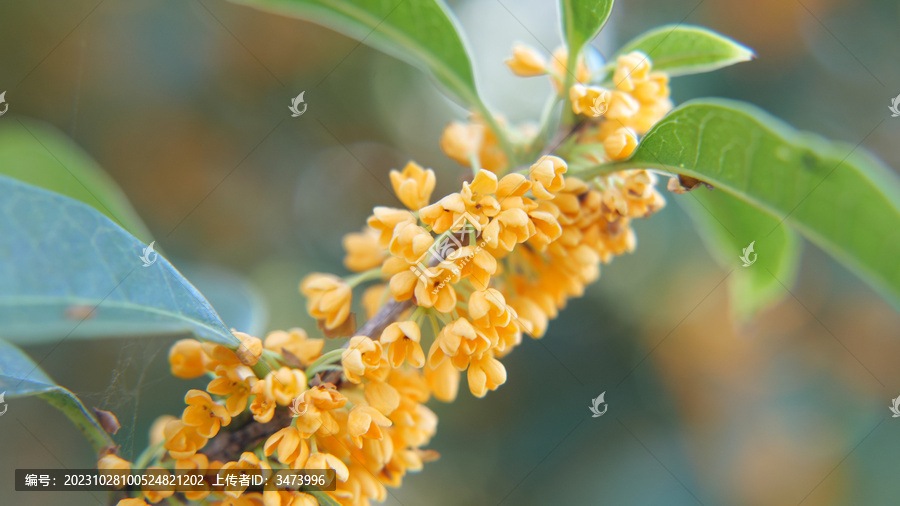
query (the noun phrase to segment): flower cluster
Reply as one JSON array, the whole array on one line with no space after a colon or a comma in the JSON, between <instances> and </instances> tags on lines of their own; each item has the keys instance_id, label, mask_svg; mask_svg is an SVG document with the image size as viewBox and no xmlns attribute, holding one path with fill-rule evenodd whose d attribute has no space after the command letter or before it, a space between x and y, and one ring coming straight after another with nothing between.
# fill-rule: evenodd
<instances>
[{"instance_id":1,"label":"flower cluster","mask_svg":"<svg viewBox=\"0 0 900 506\"><path fill-rule=\"evenodd\" d=\"M356 274L345 277L322 273L308 274L299 287L324 336L347 338L325 353L325 339L311 338L301 329L273 332L263 340L235 331L242 344L236 348L188 339L174 343L169 356L172 374L183 379L210 377L206 390L189 389L181 417L162 417L152 429L150 454L137 460L171 469L229 470L278 469L333 469L337 482L334 491L291 490L251 491L193 490L179 493L187 500L218 504L313 505L324 496L346 506L385 500L388 486L397 487L407 472L417 471L437 454L425 448L436 431L437 418L426 405L431 396L446 402L456 399L464 372L469 392L481 398L507 381L507 371L500 360L522 342L523 333L539 339L570 297L578 297L600 274L600 265L636 248L631 220L649 216L665 205L653 174L642 170L622 171L591 179L578 178L576 166L610 162L631 156L639 138L671 108L667 75L653 71L649 58L637 52L619 57L613 68L594 72L579 58L574 76L567 77L565 50L558 50L549 61L532 49L519 44L506 64L519 76L549 75L560 99L568 102L577 125L559 149L534 148L535 131L520 127L512 151L501 145L500 136L512 133L500 120L486 122L481 115L447 126L440 143L447 156L474 170L458 191L434 200L436 173L413 162L390 172L390 181L402 207L375 207L362 231L344 236L345 267ZM123 469L132 465L111 453L97 463L101 469ZM160 501L165 494L147 491L141 497L122 500L123 505ZM222 451L222 433L243 445L235 455ZM355 291L367 322L358 328L353 310ZM240 439L243 430L255 424L254 438ZM523 166L513 166L521 157L531 157Z\"/></svg>"}]
</instances>

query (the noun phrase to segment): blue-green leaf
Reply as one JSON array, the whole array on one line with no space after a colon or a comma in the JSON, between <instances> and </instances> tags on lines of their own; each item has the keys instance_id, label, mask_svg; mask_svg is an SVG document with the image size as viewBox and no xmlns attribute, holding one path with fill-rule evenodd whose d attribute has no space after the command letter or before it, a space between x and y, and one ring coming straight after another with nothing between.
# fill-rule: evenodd
<instances>
[{"instance_id":1,"label":"blue-green leaf","mask_svg":"<svg viewBox=\"0 0 900 506\"><path fill-rule=\"evenodd\" d=\"M150 233L113 180L85 153L71 141L51 126L38 122L16 118L2 123L0 127L0 175L4 175L62 194L89 204L116 222L135 236L145 241L151 240Z\"/></svg>"},{"instance_id":2,"label":"blue-green leaf","mask_svg":"<svg viewBox=\"0 0 900 506\"><path fill-rule=\"evenodd\" d=\"M92 207L67 197L0 176L0 320L0 335L17 342L29 343L74 338L192 333L200 338L233 346L240 344L201 294L163 257L147 254L152 263L145 267L141 257L146 246Z\"/></svg>"},{"instance_id":3,"label":"blue-green leaf","mask_svg":"<svg viewBox=\"0 0 900 506\"><path fill-rule=\"evenodd\" d=\"M64 413L88 439L95 451L99 452L106 447L112 447L114 443L111 438L102 428L77 397L70 391L58 385L26 354L20 349L4 340L0 339L0 389L7 402L16 398L38 396Z\"/></svg>"},{"instance_id":4,"label":"blue-green leaf","mask_svg":"<svg viewBox=\"0 0 900 506\"><path fill-rule=\"evenodd\" d=\"M697 26L679 24L662 26L644 33L624 45L619 51L616 56L638 50L648 55L652 61L654 70L664 71L673 76L707 72L752 59L754 55L753 51L745 46L729 38L708 29Z\"/></svg>"}]
</instances>

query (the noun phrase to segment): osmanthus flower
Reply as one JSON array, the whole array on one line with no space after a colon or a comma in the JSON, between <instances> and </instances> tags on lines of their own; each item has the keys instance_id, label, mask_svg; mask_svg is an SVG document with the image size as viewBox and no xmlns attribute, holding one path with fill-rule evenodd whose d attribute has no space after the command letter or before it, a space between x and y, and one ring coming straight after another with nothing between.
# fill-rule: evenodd
<instances>
[{"instance_id":1,"label":"osmanthus flower","mask_svg":"<svg viewBox=\"0 0 900 506\"><path fill-rule=\"evenodd\" d=\"M433 170L429 169L425 170L419 165L414 162L409 161L402 171L391 170L389 174L394 191L402 203L410 209L415 211L428 204L436 183L436 178Z\"/></svg>"},{"instance_id":2,"label":"osmanthus flower","mask_svg":"<svg viewBox=\"0 0 900 506\"><path fill-rule=\"evenodd\" d=\"M251 393L254 397L250 405L249 409L256 421L260 423L267 423L271 421L275 413L275 409L277 404L273 396L267 393L265 381L261 380L253 384L251 388Z\"/></svg>"},{"instance_id":3,"label":"osmanthus flower","mask_svg":"<svg viewBox=\"0 0 900 506\"><path fill-rule=\"evenodd\" d=\"M493 172L498 172L505 169L509 163L508 156L500 145L499 140L494 131L485 124L481 115L473 113L467 123L452 121L444 130L440 139L440 147L447 156L464 166L471 167L473 160L478 160L481 169ZM496 118L501 127L504 123L502 118Z\"/></svg>"},{"instance_id":4,"label":"osmanthus flower","mask_svg":"<svg viewBox=\"0 0 900 506\"><path fill-rule=\"evenodd\" d=\"M373 213L367 220L368 226L378 234L378 245L383 249L387 249L393 237L395 227L402 223L416 223L415 217L410 211L380 206L373 208Z\"/></svg>"},{"instance_id":5,"label":"osmanthus flower","mask_svg":"<svg viewBox=\"0 0 900 506\"><path fill-rule=\"evenodd\" d=\"M149 506L145 500L141 498L128 498L120 500L116 504L116 506Z\"/></svg>"},{"instance_id":6,"label":"osmanthus flower","mask_svg":"<svg viewBox=\"0 0 900 506\"><path fill-rule=\"evenodd\" d=\"M341 361L345 375L350 382L356 383L360 383L363 377L370 376L383 378L384 374L382 375L384 355L381 342L375 341L366 336L355 336L349 341L347 349L342 352Z\"/></svg>"},{"instance_id":7,"label":"osmanthus flower","mask_svg":"<svg viewBox=\"0 0 900 506\"><path fill-rule=\"evenodd\" d=\"M269 471L272 469L270 464L261 459L251 452L243 452L239 460L225 463L220 470L220 477L225 472L237 472L242 475L252 475L257 474L263 471ZM224 492L227 495L236 498L242 495L245 490L233 490L236 486L228 486ZM238 483L237 487L242 486ZM222 481L225 481L223 476Z\"/></svg>"},{"instance_id":8,"label":"osmanthus flower","mask_svg":"<svg viewBox=\"0 0 900 506\"><path fill-rule=\"evenodd\" d=\"M305 278L300 287L301 291L307 298L307 311L313 317L324 322L325 328L330 330L341 326L349 316L351 304L352 292L350 286L343 280L336 276L326 274L314 273Z\"/></svg>"},{"instance_id":9,"label":"osmanthus flower","mask_svg":"<svg viewBox=\"0 0 900 506\"><path fill-rule=\"evenodd\" d=\"M290 426L280 430L268 438L264 446L264 451L266 456L271 456L277 449L277 458L279 462L297 469L303 469L310 454L310 448L307 441L296 427Z\"/></svg>"},{"instance_id":10,"label":"osmanthus flower","mask_svg":"<svg viewBox=\"0 0 900 506\"><path fill-rule=\"evenodd\" d=\"M520 43L516 43L513 47L511 57L504 61L513 73L522 77L532 77L546 74L547 70L547 63L546 58L533 48L527 45Z\"/></svg>"},{"instance_id":11,"label":"osmanthus flower","mask_svg":"<svg viewBox=\"0 0 900 506\"><path fill-rule=\"evenodd\" d=\"M258 338L242 332L232 330L232 334L239 339L241 343L234 352L240 362L247 366L254 366L258 361L262 354L263 346L262 341Z\"/></svg>"},{"instance_id":12,"label":"osmanthus flower","mask_svg":"<svg viewBox=\"0 0 900 506\"><path fill-rule=\"evenodd\" d=\"M209 359L202 349L201 343L193 339L182 339L173 344L169 351L169 359L172 374L177 377L183 379L191 379L199 377L203 375L207 372L207 364Z\"/></svg>"},{"instance_id":13,"label":"osmanthus flower","mask_svg":"<svg viewBox=\"0 0 900 506\"><path fill-rule=\"evenodd\" d=\"M164 429L164 434L165 438L164 447L174 459L186 459L191 457L207 443L208 439L200 434L195 427L187 425L181 420L177 419L167 423Z\"/></svg>"},{"instance_id":14,"label":"osmanthus flower","mask_svg":"<svg viewBox=\"0 0 900 506\"><path fill-rule=\"evenodd\" d=\"M537 198L544 199L552 199L564 186L564 175L567 170L567 163L562 159L556 156L549 155L540 158L531 168L529 172L529 176L532 183L531 191Z\"/></svg>"},{"instance_id":15,"label":"osmanthus flower","mask_svg":"<svg viewBox=\"0 0 900 506\"><path fill-rule=\"evenodd\" d=\"M325 340L321 339L309 338L305 330L301 328L293 328L287 331L274 331L269 333L264 340L264 349L277 353L287 352L299 359L302 365L309 365L320 356L325 344ZM376 266L381 264L380 259Z\"/></svg>"},{"instance_id":16,"label":"osmanthus flower","mask_svg":"<svg viewBox=\"0 0 900 506\"><path fill-rule=\"evenodd\" d=\"M362 448L362 438L381 440L384 436L382 428L392 425L392 421L372 406L358 405L350 411L347 423L347 429L349 437L357 447Z\"/></svg>"},{"instance_id":17,"label":"osmanthus flower","mask_svg":"<svg viewBox=\"0 0 900 506\"><path fill-rule=\"evenodd\" d=\"M171 489L155 490L156 487L148 486L142 488L143 496L151 503L156 503L164 499L172 496L175 492L175 491ZM165 468L158 466L151 466L146 469L152 473L147 473L154 476L158 476L163 480L167 481L171 478L165 478L165 475L170 475L171 473Z\"/></svg>"},{"instance_id":18,"label":"osmanthus flower","mask_svg":"<svg viewBox=\"0 0 900 506\"><path fill-rule=\"evenodd\" d=\"M481 397L485 396L488 390L494 390L507 381L507 374L505 368L500 361L493 357L489 352L473 360L469 366L467 372L467 377L470 390L475 397Z\"/></svg>"},{"instance_id":19,"label":"osmanthus flower","mask_svg":"<svg viewBox=\"0 0 900 506\"><path fill-rule=\"evenodd\" d=\"M251 388L259 380L249 367L241 365L236 367L218 366L215 371L218 377L209 382L206 389L210 394L225 397L225 408L230 416L236 416L245 410L251 394Z\"/></svg>"},{"instance_id":20,"label":"osmanthus flower","mask_svg":"<svg viewBox=\"0 0 900 506\"><path fill-rule=\"evenodd\" d=\"M225 407L213 401L208 393L200 390L193 389L188 391L185 397L185 401L188 405L183 412L182 416L182 420L185 425L194 428L201 437L208 438L212 438L217 434L221 426L228 425L231 421L231 417Z\"/></svg>"},{"instance_id":21,"label":"osmanthus flower","mask_svg":"<svg viewBox=\"0 0 900 506\"><path fill-rule=\"evenodd\" d=\"M332 411L338 410L347 404L348 400L344 395L335 389L333 385L326 384L316 386L303 392L294 405L300 414L295 419L295 426L302 434L318 434L324 436L335 434L340 431L340 426Z\"/></svg>"},{"instance_id":22,"label":"osmanthus flower","mask_svg":"<svg viewBox=\"0 0 900 506\"><path fill-rule=\"evenodd\" d=\"M340 481L346 481L349 476L349 471L346 464L340 459L329 453L315 452L310 455L306 464L309 469L329 469L334 470L336 478Z\"/></svg>"},{"instance_id":23,"label":"osmanthus flower","mask_svg":"<svg viewBox=\"0 0 900 506\"><path fill-rule=\"evenodd\" d=\"M569 96L572 103L572 108L575 113L596 118L604 115L608 109L612 95L609 90L596 86L586 86L582 84L575 84L570 89Z\"/></svg>"},{"instance_id":24,"label":"osmanthus flower","mask_svg":"<svg viewBox=\"0 0 900 506\"><path fill-rule=\"evenodd\" d=\"M113 453L108 453L99 459L97 465L98 470L103 471L130 471L132 464Z\"/></svg>"},{"instance_id":25,"label":"osmanthus flower","mask_svg":"<svg viewBox=\"0 0 900 506\"><path fill-rule=\"evenodd\" d=\"M354 272L361 272L369 270L379 266L385 259L386 253L379 244L379 233L374 229L367 226L361 232L348 234L344 236L342 244L346 254L344 260L344 264L347 269Z\"/></svg>"},{"instance_id":26,"label":"osmanthus flower","mask_svg":"<svg viewBox=\"0 0 900 506\"><path fill-rule=\"evenodd\" d=\"M224 463L217 461L210 462L206 455L198 453L186 459L179 459L175 461L175 471L208 472L218 471ZM204 483L191 486L179 487L177 491L185 496L186 499L193 501L199 501L204 499L210 495L210 485L204 481Z\"/></svg>"},{"instance_id":27,"label":"osmanthus flower","mask_svg":"<svg viewBox=\"0 0 900 506\"><path fill-rule=\"evenodd\" d=\"M381 334L380 341L386 348L387 357L392 368L399 368L406 360L413 367L420 368L424 365L425 357L420 343L421 339L421 333L418 325L413 321L404 321L391 323Z\"/></svg>"},{"instance_id":28,"label":"osmanthus flower","mask_svg":"<svg viewBox=\"0 0 900 506\"><path fill-rule=\"evenodd\" d=\"M465 370L471 359L482 355L491 347L492 343L485 335L478 332L469 320L460 318L448 325L444 326L431 346L428 357L428 366L433 369L438 367L444 360L448 360L459 370Z\"/></svg>"}]
</instances>

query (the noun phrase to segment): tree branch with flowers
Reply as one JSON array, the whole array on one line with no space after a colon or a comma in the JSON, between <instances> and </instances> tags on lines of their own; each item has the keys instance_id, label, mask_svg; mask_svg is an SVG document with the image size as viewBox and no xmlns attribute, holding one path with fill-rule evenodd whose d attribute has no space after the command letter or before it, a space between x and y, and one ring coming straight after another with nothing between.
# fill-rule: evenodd
<instances>
[{"instance_id":1,"label":"tree branch with flowers","mask_svg":"<svg viewBox=\"0 0 900 506\"><path fill-rule=\"evenodd\" d=\"M101 315L113 324L131 323L152 330L162 321L194 333L194 338L176 341L168 353L172 375L186 379L209 377L207 388L188 390L181 416L161 416L152 428L150 444L132 463L124 459L100 422L73 394L58 386L11 343L0 348L4 387L12 396L49 396L89 437L98 453L98 469L106 471L151 468L166 472L301 469L330 469L337 479L333 489L195 490L146 491L127 489L114 496L120 506L163 502L220 505L353 505L384 501L407 473L420 471L438 455L427 447L439 422L427 403L455 401L463 378L470 394L481 398L510 380L502 360L525 340L547 336L550 321L600 276L601 266L637 248L633 220L651 217L666 204L656 185L660 176L668 178L668 190L739 226L731 237L715 234L702 211L693 215L715 253L728 266L747 237L769 232L756 243L763 259L782 282L792 282L800 235L833 254L894 302L900 298L900 276L891 262L900 255L895 241L876 254L841 225L829 203L839 195L850 195L861 213L879 217L861 225L875 236L900 224L898 181L863 152L794 130L750 105L724 100L697 100L675 108L670 98L670 77L714 70L753 58L752 52L733 40L703 28L679 24L660 28L635 38L600 67L588 64L584 49L603 27L613 7L612 0L560 1L564 45L549 55L518 42L505 63L516 76L549 79L553 87L537 129L509 124L480 100L465 43L447 6L435 0L378 1L244 0L247 5L320 22L414 64L429 73L444 90L473 111L466 120L449 122L439 139L443 152L471 174L454 194L434 196L438 174L413 161L388 175L403 208L375 207L362 230L344 236L344 265L351 275L310 273L299 285L319 329L274 331L262 339L225 326L205 299L162 257L156 273L138 272L142 286L169 288L171 299L144 300L116 297L120 312ZM88 204L1 176L2 192L42 209L76 209L75 216L50 213L57 220L81 219L87 230L107 230L114 241L102 267L127 278L132 274L119 258L141 244L139 230L118 226ZM47 322L52 294L29 287L32 267L23 257L0 266L4 279L25 280L0 287L0 299L29 296L37 302L8 319L21 329ZM731 287L742 294L739 314L748 318L777 299L769 281L750 271L737 273ZM68 294L98 308L106 299L81 286L71 286ZM17 229L0 235L0 247L28 243L28 232ZM361 301L364 315L350 314L353 299Z\"/></svg>"}]
</instances>

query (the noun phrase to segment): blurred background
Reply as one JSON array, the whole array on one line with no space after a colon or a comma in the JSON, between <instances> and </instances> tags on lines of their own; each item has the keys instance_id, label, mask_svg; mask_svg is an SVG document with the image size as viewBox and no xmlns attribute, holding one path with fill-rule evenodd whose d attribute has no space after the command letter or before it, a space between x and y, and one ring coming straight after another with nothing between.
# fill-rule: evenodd
<instances>
[{"instance_id":1,"label":"blurred background","mask_svg":"<svg viewBox=\"0 0 900 506\"><path fill-rule=\"evenodd\" d=\"M509 382L480 401L463 392L453 405L432 402L441 422L432 446L442 457L390 493L387 504L642 504L827 505L896 504L900 488L900 420L892 419L887 405L900 393L900 316L872 290L813 246L806 244L798 283L780 304L744 325L731 318L725 275L706 252L676 196L666 193L669 206L653 218L637 223L638 251L604 266L600 281L562 312L541 343L527 341L505 360ZM268 330L298 326L314 329L297 289L300 278L313 270L343 273L341 235L361 228L373 205L397 205L387 174L411 158L439 173L436 196L456 190L465 173L437 147L443 125L467 113L446 99L421 72L327 29L221 1L34 0L0 5L0 88L11 108L0 124L34 119L55 126L98 162L126 194L169 259L205 291L201 279L228 279L245 285L243 303L257 307L252 325ZM900 167L900 119L890 118L887 107L900 90L900 6L895 0L620 0L595 49L606 55L637 34L661 24L682 22L707 26L754 48L759 59L718 72L675 79L672 87L676 102L705 95L749 100L800 128L867 147L892 167ZM89 404L115 412L124 428L116 437L127 457L146 446L148 426L157 415L181 413L185 389L196 385L170 377L165 359L170 339L109 339L26 348L58 382L79 394ZM550 88L546 80L514 78L502 63L515 40L552 51L560 42L556 1L549 0L451 1L475 53L477 81L489 105L513 122L535 120ZM62 415L37 400L19 400L0 421L0 502L7 504L97 504L90 494L23 494L12 492L13 468L93 467L90 448ZM301 90L309 106L305 115L291 119L286 107ZM591 418L588 405L602 391L610 408L603 418ZM217 308L234 303L209 295Z\"/></svg>"}]
</instances>

